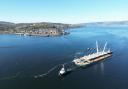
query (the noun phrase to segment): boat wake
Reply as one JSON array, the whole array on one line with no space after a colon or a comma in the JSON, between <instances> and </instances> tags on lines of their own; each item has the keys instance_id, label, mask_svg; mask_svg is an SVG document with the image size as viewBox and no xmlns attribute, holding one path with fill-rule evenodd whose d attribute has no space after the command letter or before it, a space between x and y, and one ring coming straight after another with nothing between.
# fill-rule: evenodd
<instances>
[{"instance_id":1,"label":"boat wake","mask_svg":"<svg viewBox=\"0 0 128 89\"><path fill-rule=\"evenodd\" d=\"M35 75L34 78L40 78L46 76L52 72L53 70L57 69L60 65L61 64L55 66L45 73L39 75Z\"/></svg>"},{"instance_id":2,"label":"boat wake","mask_svg":"<svg viewBox=\"0 0 128 89\"><path fill-rule=\"evenodd\" d=\"M0 80L5 80L14 79L18 77L21 73L22 72L17 72L15 75L6 77L0 78Z\"/></svg>"}]
</instances>

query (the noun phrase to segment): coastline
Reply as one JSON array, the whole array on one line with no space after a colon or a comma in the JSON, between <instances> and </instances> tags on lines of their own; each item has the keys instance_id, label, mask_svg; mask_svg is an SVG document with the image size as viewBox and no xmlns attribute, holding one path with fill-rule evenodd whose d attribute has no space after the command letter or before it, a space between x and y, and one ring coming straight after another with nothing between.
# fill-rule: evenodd
<instances>
[{"instance_id":1,"label":"coastline","mask_svg":"<svg viewBox=\"0 0 128 89\"><path fill-rule=\"evenodd\" d=\"M25 33L18 33L6 32L0 32L0 35L7 34L17 35L24 36L36 36L47 37L51 37L55 36L53 37L58 36L67 35L71 33L67 32L66 32L62 34L52 35L54 34L37 34Z\"/></svg>"},{"instance_id":2,"label":"coastline","mask_svg":"<svg viewBox=\"0 0 128 89\"><path fill-rule=\"evenodd\" d=\"M81 27L81 25L75 24L71 24L55 23L46 22L36 23L16 23L18 24L7 22L0 22L0 34L13 34L27 36L42 36L46 37L53 36L58 36L70 34L68 31L70 29L77 28Z\"/></svg>"}]
</instances>

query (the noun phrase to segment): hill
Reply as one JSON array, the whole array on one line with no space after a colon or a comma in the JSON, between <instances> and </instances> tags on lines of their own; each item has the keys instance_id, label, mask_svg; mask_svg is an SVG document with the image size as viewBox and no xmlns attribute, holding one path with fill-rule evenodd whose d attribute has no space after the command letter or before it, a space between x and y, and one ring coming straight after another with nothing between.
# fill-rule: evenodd
<instances>
[{"instance_id":1,"label":"hill","mask_svg":"<svg viewBox=\"0 0 128 89\"><path fill-rule=\"evenodd\" d=\"M67 24L57 23L44 22L36 23L15 23L0 21L0 33L11 33L18 34L16 33L20 34L35 35L49 36L58 35L66 34L68 33L64 31L67 29L79 27L78 25Z\"/></svg>"}]
</instances>

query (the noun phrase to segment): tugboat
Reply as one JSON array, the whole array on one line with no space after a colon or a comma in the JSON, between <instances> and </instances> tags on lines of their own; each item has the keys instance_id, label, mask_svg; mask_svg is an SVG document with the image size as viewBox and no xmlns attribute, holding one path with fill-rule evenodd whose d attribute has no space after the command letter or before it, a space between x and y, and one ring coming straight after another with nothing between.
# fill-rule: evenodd
<instances>
[{"instance_id":1,"label":"tugboat","mask_svg":"<svg viewBox=\"0 0 128 89\"><path fill-rule=\"evenodd\" d=\"M59 76L63 76L68 74L72 72L72 69L65 69L65 65L63 64L62 63L62 67L60 71L59 72Z\"/></svg>"},{"instance_id":2,"label":"tugboat","mask_svg":"<svg viewBox=\"0 0 128 89\"><path fill-rule=\"evenodd\" d=\"M59 76L61 76L67 73L66 72L64 65L63 63L61 70L59 72Z\"/></svg>"}]
</instances>

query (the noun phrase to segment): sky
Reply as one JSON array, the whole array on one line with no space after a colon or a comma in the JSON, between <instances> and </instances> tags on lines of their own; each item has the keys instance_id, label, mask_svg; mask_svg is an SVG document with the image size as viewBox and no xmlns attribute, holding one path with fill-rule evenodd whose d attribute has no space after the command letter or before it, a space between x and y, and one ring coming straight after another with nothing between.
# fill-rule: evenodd
<instances>
[{"instance_id":1,"label":"sky","mask_svg":"<svg viewBox=\"0 0 128 89\"><path fill-rule=\"evenodd\" d=\"M5 21L18 23L29 22L47 22L72 23L82 23L93 22L112 21L124 21L128 20L128 0L0 0L0 21Z\"/></svg>"}]
</instances>

